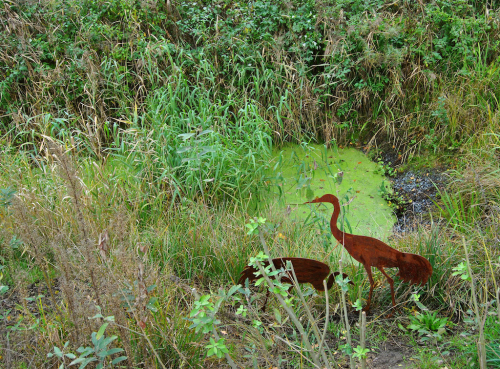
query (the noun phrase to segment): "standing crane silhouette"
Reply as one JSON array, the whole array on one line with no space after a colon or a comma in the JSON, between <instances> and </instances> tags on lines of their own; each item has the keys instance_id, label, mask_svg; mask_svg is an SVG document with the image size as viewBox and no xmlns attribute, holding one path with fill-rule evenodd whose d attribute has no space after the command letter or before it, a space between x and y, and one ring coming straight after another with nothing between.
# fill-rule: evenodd
<instances>
[{"instance_id":1,"label":"standing crane silhouette","mask_svg":"<svg viewBox=\"0 0 500 369\"><path fill-rule=\"evenodd\" d=\"M328 276L327 287L327 291L331 288L335 280L335 277L341 273L337 272L330 274L330 267L326 264L312 259L292 257L273 258L272 261L276 269L286 268L287 261L290 261L298 283L310 283L317 291L325 291L323 282ZM256 276L257 269L251 266L246 266L244 270L241 273L238 284L244 285L246 278L251 282L257 279L261 278L261 276ZM281 278L281 282L292 284L289 291L293 288L293 280L294 280L292 271L287 271L286 275ZM266 298L262 309L264 313L269 295L269 289L266 294ZM270 262L264 262L263 264L264 268L268 266ZM343 272L343 277L345 280L348 276ZM348 283L353 284L350 280ZM271 277L271 279L275 279L275 277Z\"/></svg>"},{"instance_id":2,"label":"standing crane silhouette","mask_svg":"<svg viewBox=\"0 0 500 369\"><path fill-rule=\"evenodd\" d=\"M414 254L401 252L392 248L380 240L371 237L349 234L342 231L337 227L337 222L340 212L340 204L338 198L330 193L306 203L330 203L334 205L334 211L330 221L330 228L333 235L344 247L352 257L363 265L367 272L370 283L370 289L368 299L364 311L369 311L374 287L374 282L371 270L371 267L376 267L387 279L390 285L391 290L392 304L395 308L395 300L393 283L393 279L385 272L384 268L398 268L399 271L396 276L411 285L416 284L424 285L432 274L432 267L429 261L424 257Z\"/></svg>"}]
</instances>

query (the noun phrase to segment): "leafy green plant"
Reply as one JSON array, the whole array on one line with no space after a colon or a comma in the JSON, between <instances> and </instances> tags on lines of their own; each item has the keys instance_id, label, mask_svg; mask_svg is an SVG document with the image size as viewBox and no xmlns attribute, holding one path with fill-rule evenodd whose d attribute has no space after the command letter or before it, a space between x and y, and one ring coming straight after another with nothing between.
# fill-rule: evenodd
<instances>
[{"instance_id":1,"label":"leafy green plant","mask_svg":"<svg viewBox=\"0 0 500 369\"><path fill-rule=\"evenodd\" d=\"M127 359L127 356L121 356L111 359L111 356L124 351L122 348L109 348L110 344L118 338L116 335L108 337L104 335L106 329L110 322L114 322L114 316L109 316L104 318L107 322L102 325L98 331L91 334L91 339L93 346L79 347L76 351L81 354L68 365L70 366L80 364L80 368L84 368L89 364L93 362L97 362L96 369L102 369L108 365L113 366ZM54 347L54 352L56 352L56 347Z\"/></svg>"},{"instance_id":2,"label":"leafy green plant","mask_svg":"<svg viewBox=\"0 0 500 369\"><path fill-rule=\"evenodd\" d=\"M245 224L245 226L250 230L247 232L247 236L248 235L258 234L258 228L266 223L266 219L261 217L259 217L255 219L250 219L250 223Z\"/></svg>"},{"instance_id":3,"label":"leafy green plant","mask_svg":"<svg viewBox=\"0 0 500 369\"><path fill-rule=\"evenodd\" d=\"M391 166L392 163L390 162L386 164L384 163L382 159L379 159L378 161L378 165L377 172L383 175L386 175L392 177L396 176L397 172L396 169Z\"/></svg>"},{"instance_id":4,"label":"leafy green plant","mask_svg":"<svg viewBox=\"0 0 500 369\"><path fill-rule=\"evenodd\" d=\"M451 274L454 276L460 276L461 279L465 281L471 281L471 278L469 274L468 268L465 262L461 262L455 267L453 267L453 271L455 271Z\"/></svg>"},{"instance_id":5,"label":"leafy green plant","mask_svg":"<svg viewBox=\"0 0 500 369\"><path fill-rule=\"evenodd\" d=\"M237 368L231 357L223 339L220 338L217 331L217 327L221 322L216 316L221 306L225 301L229 301L232 296L239 290L240 286L236 285L229 289L227 293L222 289L219 289L219 293L214 296L210 295L197 296L197 301L195 301L193 308L190 313L188 320L192 322L192 325L188 328L193 329L197 332L207 333L211 333L210 342L206 347L207 351L207 356L215 355L220 358L224 356L232 368Z\"/></svg>"},{"instance_id":6,"label":"leafy green plant","mask_svg":"<svg viewBox=\"0 0 500 369\"><path fill-rule=\"evenodd\" d=\"M0 188L0 206L7 208L12 202L13 197L16 192L15 190L9 187L5 188Z\"/></svg>"},{"instance_id":7,"label":"leafy green plant","mask_svg":"<svg viewBox=\"0 0 500 369\"><path fill-rule=\"evenodd\" d=\"M264 176L267 165L265 161L270 155L271 141L268 127L255 105L249 102L235 115L231 115L230 108L236 101L228 101L221 105L212 103L209 91L200 90L196 95L191 93L187 75L181 74L175 77L176 89L171 87L158 89L146 102L150 107L135 128L125 135L126 147L130 147L129 160L134 163L141 177L152 179L158 191L163 188L168 188L171 193L170 201L184 198L201 198L209 202L224 200L243 201L253 190L257 192L258 183Z\"/></svg>"},{"instance_id":8,"label":"leafy green plant","mask_svg":"<svg viewBox=\"0 0 500 369\"><path fill-rule=\"evenodd\" d=\"M73 360L77 358L78 357L74 354L70 352L63 352L68 348L69 342L70 341L66 341L62 349L54 345L53 352L48 353L47 356L49 358L55 357L59 359L59 361L62 361L61 365L60 363L59 369L63 369L64 368L66 363L65 364L66 359Z\"/></svg>"},{"instance_id":9,"label":"leafy green plant","mask_svg":"<svg viewBox=\"0 0 500 369\"><path fill-rule=\"evenodd\" d=\"M411 323L407 328L418 332L420 336L425 335L429 337L423 337L422 340L427 340L433 337L441 340L443 334L446 332L446 325L449 323L446 317L441 318L437 317L437 312L432 313L428 312L423 314L418 312L415 316L410 316Z\"/></svg>"},{"instance_id":10,"label":"leafy green plant","mask_svg":"<svg viewBox=\"0 0 500 369\"><path fill-rule=\"evenodd\" d=\"M363 348L359 345L356 347L352 349L354 350L353 357L361 359L365 359L368 352L369 354L370 350L371 349Z\"/></svg>"},{"instance_id":11,"label":"leafy green plant","mask_svg":"<svg viewBox=\"0 0 500 369\"><path fill-rule=\"evenodd\" d=\"M225 353L226 355L229 351L224 343L225 339L221 338L216 342L213 338L210 338L210 343L205 347L208 349L207 354L208 357L215 355L219 358L223 358Z\"/></svg>"}]
</instances>

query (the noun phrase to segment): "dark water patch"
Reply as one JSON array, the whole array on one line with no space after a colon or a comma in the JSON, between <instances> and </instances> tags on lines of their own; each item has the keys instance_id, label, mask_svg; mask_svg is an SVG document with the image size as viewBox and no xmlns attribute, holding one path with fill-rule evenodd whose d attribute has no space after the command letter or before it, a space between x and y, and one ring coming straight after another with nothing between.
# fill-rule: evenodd
<instances>
[{"instance_id":1,"label":"dark water patch","mask_svg":"<svg viewBox=\"0 0 500 369\"><path fill-rule=\"evenodd\" d=\"M415 230L418 225L430 224L430 220L429 213L434 207L439 195L439 191L443 191L447 182L447 177L444 172L437 169L430 170L408 171L397 176L391 180L394 192L386 197L387 199L395 204L395 213L397 221L393 228L394 232L401 233Z\"/></svg>"}]
</instances>

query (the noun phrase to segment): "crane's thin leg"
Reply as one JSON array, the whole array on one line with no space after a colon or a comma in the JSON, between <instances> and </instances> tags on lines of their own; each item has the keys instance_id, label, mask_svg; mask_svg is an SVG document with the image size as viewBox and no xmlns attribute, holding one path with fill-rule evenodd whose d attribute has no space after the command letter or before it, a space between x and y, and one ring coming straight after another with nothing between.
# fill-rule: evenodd
<instances>
[{"instance_id":1,"label":"crane's thin leg","mask_svg":"<svg viewBox=\"0 0 500 369\"><path fill-rule=\"evenodd\" d=\"M363 309L363 311L368 312L370 309L371 300L374 287L374 281L372 276L371 267L364 264L362 265L364 266L368 276L370 284L370 288L369 295L366 306Z\"/></svg>"},{"instance_id":2,"label":"crane's thin leg","mask_svg":"<svg viewBox=\"0 0 500 369\"><path fill-rule=\"evenodd\" d=\"M265 301L261 310L262 313L265 313L266 307L270 292L269 289L267 289Z\"/></svg>"},{"instance_id":3,"label":"crane's thin leg","mask_svg":"<svg viewBox=\"0 0 500 369\"><path fill-rule=\"evenodd\" d=\"M395 301L395 297L393 285L393 279L387 274L383 268L384 267L378 267L378 268L387 279L390 285L391 291L392 304L394 308L396 306ZM390 314L386 316L387 319L391 318L393 316L394 312L394 309Z\"/></svg>"},{"instance_id":4,"label":"crane's thin leg","mask_svg":"<svg viewBox=\"0 0 500 369\"><path fill-rule=\"evenodd\" d=\"M383 268L384 267L378 267L378 268L387 279L390 285L391 291L392 304L394 308L396 306L395 301L395 297L393 283L394 285L393 279L387 274Z\"/></svg>"}]
</instances>

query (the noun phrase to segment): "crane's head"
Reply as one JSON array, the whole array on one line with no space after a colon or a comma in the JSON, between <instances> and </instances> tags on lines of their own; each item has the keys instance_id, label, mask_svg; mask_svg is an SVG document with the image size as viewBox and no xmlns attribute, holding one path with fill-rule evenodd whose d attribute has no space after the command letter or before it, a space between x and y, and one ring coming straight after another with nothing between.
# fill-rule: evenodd
<instances>
[{"instance_id":1,"label":"crane's head","mask_svg":"<svg viewBox=\"0 0 500 369\"><path fill-rule=\"evenodd\" d=\"M326 194L321 197L313 199L315 200L313 200L305 203L329 203L334 204L338 203L338 198L335 196L331 194Z\"/></svg>"}]
</instances>

